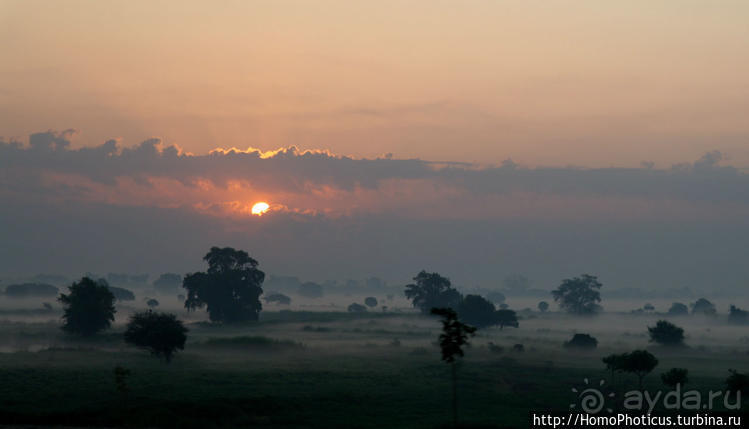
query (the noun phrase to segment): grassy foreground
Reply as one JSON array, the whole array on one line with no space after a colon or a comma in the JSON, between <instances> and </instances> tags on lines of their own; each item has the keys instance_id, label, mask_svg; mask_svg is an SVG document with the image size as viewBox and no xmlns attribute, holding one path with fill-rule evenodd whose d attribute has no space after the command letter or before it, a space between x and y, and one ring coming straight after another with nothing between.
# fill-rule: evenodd
<instances>
[{"instance_id":1,"label":"grassy foreground","mask_svg":"<svg viewBox=\"0 0 749 429\"><path fill-rule=\"evenodd\" d=\"M71 341L60 335L53 324L15 324L2 326L6 338L44 338L55 343L41 350L0 353L0 423L107 427L116 426L176 428L242 427L311 428L349 427L374 428L388 427L435 428L451 422L449 367L440 361L438 349L432 344L437 334L436 327L416 317L335 316L320 314L271 317L265 322L242 326L214 326L202 323L191 323L190 343L169 365L123 343L116 331L88 342ZM586 355L557 354L532 347L521 353L509 351L509 346L518 339L510 332L492 332L494 342L509 338L500 354L485 345L487 338L478 337L459 370L459 397L460 421L468 427L526 427L529 411L566 410L574 397L570 390L586 378L608 378L599 361L602 351ZM113 371L117 365L131 370L126 393L117 391ZM722 380L714 376L693 379L694 387L721 387ZM662 388L655 373L647 381L654 389ZM666 358L661 370L671 363Z\"/></svg>"}]
</instances>

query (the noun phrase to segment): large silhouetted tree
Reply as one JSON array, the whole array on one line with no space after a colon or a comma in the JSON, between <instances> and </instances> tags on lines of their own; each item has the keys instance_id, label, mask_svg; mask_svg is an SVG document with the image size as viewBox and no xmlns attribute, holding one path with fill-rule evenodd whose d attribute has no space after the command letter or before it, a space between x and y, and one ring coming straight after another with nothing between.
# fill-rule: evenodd
<instances>
[{"instance_id":1,"label":"large silhouetted tree","mask_svg":"<svg viewBox=\"0 0 749 429\"><path fill-rule=\"evenodd\" d=\"M595 276L584 274L582 276L563 280L562 284L555 290L551 292L554 300L559 303L560 307L571 313L581 315L588 315L597 312L600 308L598 304L601 300L599 290L602 286Z\"/></svg>"},{"instance_id":2,"label":"large silhouetted tree","mask_svg":"<svg viewBox=\"0 0 749 429\"><path fill-rule=\"evenodd\" d=\"M457 411L457 376L456 359L464 356L463 346L468 344L468 337L475 335L476 329L475 327L462 323L458 318L457 313L451 308L433 308L430 313L442 317L443 330L439 337L439 343L441 348L442 360L451 365L453 398L453 423L457 427L458 416Z\"/></svg>"},{"instance_id":3,"label":"large silhouetted tree","mask_svg":"<svg viewBox=\"0 0 749 429\"><path fill-rule=\"evenodd\" d=\"M124 334L124 338L126 342L147 350L156 356L164 358L166 362L170 362L174 353L179 349L184 349L188 329L172 314L154 312L150 310L144 312L136 313L131 317Z\"/></svg>"},{"instance_id":4,"label":"large silhouetted tree","mask_svg":"<svg viewBox=\"0 0 749 429\"><path fill-rule=\"evenodd\" d=\"M189 310L206 307L211 321L232 322L238 322L258 319L262 305L259 298L263 291L261 287L265 277L264 273L258 269L258 262L252 258L244 251L227 248L212 247L203 259L209 264L208 272L199 272L186 275L183 281L183 287L189 292L184 306Z\"/></svg>"},{"instance_id":5,"label":"large silhouetted tree","mask_svg":"<svg viewBox=\"0 0 749 429\"><path fill-rule=\"evenodd\" d=\"M407 298L411 300L414 307L418 308L424 313L429 313L432 308L456 308L461 300L461 295L456 289L452 288L450 280L436 273L428 273L423 270L412 279L416 282L406 286L405 294Z\"/></svg>"},{"instance_id":6,"label":"large silhouetted tree","mask_svg":"<svg viewBox=\"0 0 749 429\"><path fill-rule=\"evenodd\" d=\"M63 323L62 329L67 332L85 336L89 336L109 327L114 320L115 309L114 304L115 298L104 280L95 281L88 277L83 277L80 281L72 284L69 288L69 294L60 294L58 301L64 306Z\"/></svg>"}]
</instances>

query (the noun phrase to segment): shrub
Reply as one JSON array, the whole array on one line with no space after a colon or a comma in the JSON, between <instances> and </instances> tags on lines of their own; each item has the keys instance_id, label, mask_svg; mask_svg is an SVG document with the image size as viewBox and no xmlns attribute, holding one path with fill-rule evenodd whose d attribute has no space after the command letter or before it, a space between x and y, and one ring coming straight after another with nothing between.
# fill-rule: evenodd
<instances>
[{"instance_id":1,"label":"shrub","mask_svg":"<svg viewBox=\"0 0 749 429\"><path fill-rule=\"evenodd\" d=\"M579 349L583 349L588 350L596 348L598 343L597 339L588 334L584 334L578 333L573 336L569 341L564 342L563 346L566 348Z\"/></svg>"},{"instance_id":2,"label":"shrub","mask_svg":"<svg viewBox=\"0 0 749 429\"><path fill-rule=\"evenodd\" d=\"M348 312L355 313L359 313L366 312L367 308L363 305L356 303L352 303L347 307Z\"/></svg>"},{"instance_id":3,"label":"shrub","mask_svg":"<svg viewBox=\"0 0 749 429\"><path fill-rule=\"evenodd\" d=\"M654 327L648 327L648 331L650 336L650 341L663 345L672 346L683 345L684 337L684 330L681 328L665 320L659 320Z\"/></svg>"}]
</instances>

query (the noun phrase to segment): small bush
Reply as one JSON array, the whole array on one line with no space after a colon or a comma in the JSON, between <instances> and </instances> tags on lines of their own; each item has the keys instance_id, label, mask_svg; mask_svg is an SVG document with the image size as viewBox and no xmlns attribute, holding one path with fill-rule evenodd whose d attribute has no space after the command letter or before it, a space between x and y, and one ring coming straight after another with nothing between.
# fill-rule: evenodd
<instances>
[{"instance_id":1,"label":"small bush","mask_svg":"<svg viewBox=\"0 0 749 429\"><path fill-rule=\"evenodd\" d=\"M597 347L598 343L597 339L588 334L582 334L578 333L573 336L569 341L564 342L563 347L573 349L588 350L594 349Z\"/></svg>"}]
</instances>

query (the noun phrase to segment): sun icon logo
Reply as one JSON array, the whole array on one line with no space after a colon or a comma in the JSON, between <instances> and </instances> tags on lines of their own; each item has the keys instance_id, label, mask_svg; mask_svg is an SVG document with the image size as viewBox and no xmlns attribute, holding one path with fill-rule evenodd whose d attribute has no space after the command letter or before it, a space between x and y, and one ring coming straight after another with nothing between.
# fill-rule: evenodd
<instances>
[{"instance_id":1,"label":"sun icon logo","mask_svg":"<svg viewBox=\"0 0 749 429\"><path fill-rule=\"evenodd\" d=\"M577 394L576 402L571 404L570 405L570 409L577 409L578 403L580 404L580 410L588 414L595 414L601 411L606 404L606 397L613 398L616 394L612 392L605 396L604 395L601 390L606 381L602 379L599 382L597 387L590 387L590 382L588 378L584 378L584 382L585 388L581 391L574 387L570 390ZM606 411L610 413L614 411L610 408L606 406Z\"/></svg>"}]
</instances>

